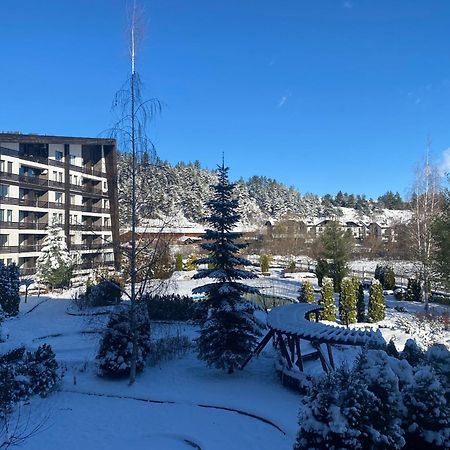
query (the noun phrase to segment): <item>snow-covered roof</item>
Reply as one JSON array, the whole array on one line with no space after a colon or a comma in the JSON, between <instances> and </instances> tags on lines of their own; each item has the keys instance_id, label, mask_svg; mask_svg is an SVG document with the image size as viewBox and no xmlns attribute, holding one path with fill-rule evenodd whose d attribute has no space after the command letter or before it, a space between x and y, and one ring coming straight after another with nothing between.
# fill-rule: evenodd
<instances>
[{"instance_id":1,"label":"snow-covered roof","mask_svg":"<svg viewBox=\"0 0 450 450\"><path fill-rule=\"evenodd\" d=\"M305 316L310 313L321 310L323 308L316 304L297 303L282 306L275 308L269 312L267 322L270 328L286 333L295 335L304 339L329 343L334 344L355 345L364 346L369 343L381 346L386 344L379 330L376 331L372 330L368 331L348 328L342 326L319 323L307 320Z\"/></svg>"}]
</instances>

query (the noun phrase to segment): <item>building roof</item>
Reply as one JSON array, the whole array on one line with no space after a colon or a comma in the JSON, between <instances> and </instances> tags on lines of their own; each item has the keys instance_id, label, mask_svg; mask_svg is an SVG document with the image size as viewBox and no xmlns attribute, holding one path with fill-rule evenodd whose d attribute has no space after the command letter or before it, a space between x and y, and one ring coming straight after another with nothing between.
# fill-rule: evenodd
<instances>
[{"instance_id":1,"label":"building roof","mask_svg":"<svg viewBox=\"0 0 450 450\"><path fill-rule=\"evenodd\" d=\"M0 142L9 143L15 142L28 143L70 144L83 144L87 145L91 144L98 145L116 145L116 140L111 138L73 137L64 136L44 135L33 134L11 133L4 133L0 132Z\"/></svg>"}]
</instances>

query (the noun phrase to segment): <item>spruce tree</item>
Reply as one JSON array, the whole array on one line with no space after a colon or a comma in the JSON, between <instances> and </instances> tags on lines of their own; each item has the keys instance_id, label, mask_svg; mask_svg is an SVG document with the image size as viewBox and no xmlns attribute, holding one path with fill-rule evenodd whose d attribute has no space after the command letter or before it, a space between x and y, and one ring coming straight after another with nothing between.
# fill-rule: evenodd
<instances>
[{"instance_id":1,"label":"spruce tree","mask_svg":"<svg viewBox=\"0 0 450 450\"><path fill-rule=\"evenodd\" d=\"M70 282L73 266L72 259L70 255L65 241L65 237L62 229L57 225L50 225L47 229L47 234L44 239L42 250L36 262L36 275L38 280L47 284L51 287L67 287Z\"/></svg>"},{"instance_id":2,"label":"spruce tree","mask_svg":"<svg viewBox=\"0 0 450 450\"><path fill-rule=\"evenodd\" d=\"M309 281L303 281L300 290L299 301L302 303L313 303L315 302L314 293L314 289L312 285Z\"/></svg>"},{"instance_id":3,"label":"spruce tree","mask_svg":"<svg viewBox=\"0 0 450 450\"><path fill-rule=\"evenodd\" d=\"M261 334L261 325L254 315L257 306L252 302L244 298L243 294L250 293L259 294L258 289L246 285L238 281L257 277L252 272L246 271L241 267L251 265L250 261L239 256L240 251L248 245L236 242L241 235L232 231L240 217L238 213L238 201L233 195L235 185L228 181L228 169L223 163L218 168L218 183L212 187L213 191L213 198L206 203L211 213L206 219L212 229L207 229L204 238L206 242L200 246L209 253L209 256L195 261L199 264L207 264L209 269L200 269L194 276L194 280L207 278L215 281L194 289L193 294L206 294L205 305L209 311L207 319L202 323L200 334L197 340L198 356L209 365L231 373L243 363L245 359L257 344L257 339Z\"/></svg>"},{"instance_id":4,"label":"spruce tree","mask_svg":"<svg viewBox=\"0 0 450 450\"><path fill-rule=\"evenodd\" d=\"M339 303L339 315L341 322L347 325L351 323L355 323L357 320L357 293L354 282L349 278L344 278L341 283L341 287Z\"/></svg>"},{"instance_id":5,"label":"spruce tree","mask_svg":"<svg viewBox=\"0 0 450 450\"><path fill-rule=\"evenodd\" d=\"M379 281L374 279L370 288L369 294L368 309L368 318L370 322L377 322L385 318L385 302L382 285Z\"/></svg>"},{"instance_id":6,"label":"spruce tree","mask_svg":"<svg viewBox=\"0 0 450 450\"><path fill-rule=\"evenodd\" d=\"M175 269L177 271L182 271L183 269L183 257L180 253L176 254Z\"/></svg>"},{"instance_id":7,"label":"spruce tree","mask_svg":"<svg viewBox=\"0 0 450 450\"><path fill-rule=\"evenodd\" d=\"M363 283L358 283L358 287L357 308L357 322L365 322L366 318L365 307L365 300L364 287Z\"/></svg>"},{"instance_id":8,"label":"spruce tree","mask_svg":"<svg viewBox=\"0 0 450 450\"><path fill-rule=\"evenodd\" d=\"M332 279L328 278L324 278L322 284L321 293L319 303L324 309L320 313L320 317L322 320L335 321L336 319L336 307L334 297L334 289Z\"/></svg>"}]
</instances>

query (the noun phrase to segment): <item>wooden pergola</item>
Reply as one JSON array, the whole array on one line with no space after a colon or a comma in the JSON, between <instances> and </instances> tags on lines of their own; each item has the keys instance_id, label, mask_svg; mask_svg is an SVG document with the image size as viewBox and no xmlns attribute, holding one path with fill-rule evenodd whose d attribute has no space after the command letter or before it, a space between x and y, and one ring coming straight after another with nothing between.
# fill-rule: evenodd
<instances>
[{"instance_id":1,"label":"wooden pergola","mask_svg":"<svg viewBox=\"0 0 450 450\"><path fill-rule=\"evenodd\" d=\"M242 370L255 355L259 355L267 344L272 340L275 347L279 349L282 357L288 369L303 372L305 360L310 359L312 354L310 353L305 357L302 352L301 340L308 341L315 351L321 362L323 370L327 372L335 369L332 347L334 345L342 345L365 346L369 344L374 347L382 347L386 344L379 330L360 330L351 328L318 323L319 313L322 307L316 304L297 303L282 306L275 308L269 312L267 320L269 330L255 349L241 366ZM315 321L310 320L314 313ZM326 346L326 353L323 349L322 345Z\"/></svg>"}]
</instances>

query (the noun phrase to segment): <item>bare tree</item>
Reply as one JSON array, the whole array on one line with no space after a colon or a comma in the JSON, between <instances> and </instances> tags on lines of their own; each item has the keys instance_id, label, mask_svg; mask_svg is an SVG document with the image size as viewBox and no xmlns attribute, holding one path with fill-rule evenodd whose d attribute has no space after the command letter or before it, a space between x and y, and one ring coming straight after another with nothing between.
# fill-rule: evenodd
<instances>
[{"instance_id":1,"label":"bare tree","mask_svg":"<svg viewBox=\"0 0 450 450\"><path fill-rule=\"evenodd\" d=\"M428 140L426 157L424 162L416 168L416 172L411 201L412 218L409 227L409 231L411 250L416 269L416 272L421 284L422 299L426 310L428 310L428 305L430 289L433 274L432 269L432 256L435 249L432 232L432 227L439 208L440 180L438 168L429 162L429 153L431 142L432 141Z\"/></svg>"}]
</instances>

